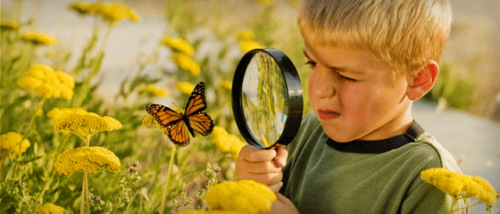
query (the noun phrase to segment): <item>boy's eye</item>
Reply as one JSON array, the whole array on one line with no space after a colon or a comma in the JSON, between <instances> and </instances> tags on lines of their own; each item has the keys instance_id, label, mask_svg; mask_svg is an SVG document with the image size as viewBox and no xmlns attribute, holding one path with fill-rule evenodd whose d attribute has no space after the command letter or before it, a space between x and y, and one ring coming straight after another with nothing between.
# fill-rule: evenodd
<instances>
[{"instance_id":1,"label":"boy's eye","mask_svg":"<svg viewBox=\"0 0 500 214\"><path fill-rule=\"evenodd\" d=\"M339 76L344 80L348 82L356 82L356 80L348 77L346 77L342 75Z\"/></svg>"},{"instance_id":2,"label":"boy's eye","mask_svg":"<svg viewBox=\"0 0 500 214\"><path fill-rule=\"evenodd\" d=\"M310 61L308 61L304 64L309 65L310 65L311 68L316 66L316 63L312 61L308 60Z\"/></svg>"}]
</instances>

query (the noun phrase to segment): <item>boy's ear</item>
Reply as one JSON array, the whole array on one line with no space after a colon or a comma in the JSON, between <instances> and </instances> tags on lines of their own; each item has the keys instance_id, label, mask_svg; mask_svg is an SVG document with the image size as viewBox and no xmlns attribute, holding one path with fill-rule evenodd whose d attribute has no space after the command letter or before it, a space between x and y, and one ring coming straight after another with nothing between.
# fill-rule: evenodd
<instances>
[{"instance_id":1,"label":"boy's ear","mask_svg":"<svg viewBox=\"0 0 500 214\"><path fill-rule=\"evenodd\" d=\"M424 67L420 68L415 76L411 77L409 83L407 91L407 96L410 100L414 101L419 99L431 90L434 85L439 73L439 67L437 63L433 60L427 60Z\"/></svg>"}]
</instances>

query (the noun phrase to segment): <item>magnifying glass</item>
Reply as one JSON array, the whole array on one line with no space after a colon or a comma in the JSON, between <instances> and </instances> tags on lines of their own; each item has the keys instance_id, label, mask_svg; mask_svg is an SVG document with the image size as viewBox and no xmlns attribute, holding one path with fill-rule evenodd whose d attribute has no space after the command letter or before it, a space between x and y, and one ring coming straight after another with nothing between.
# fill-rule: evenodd
<instances>
[{"instance_id":1,"label":"magnifying glass","mask_svg":"<svg viewBox=\"0 0 500 214\"><path fill-rule=\"evenodd\" d=\"M288 145L294 138L300 126L303 112L303 93L299 76L296 69L290 59L282 52L276 49L255 49L246 53L240 61L238 65L234 76L232 88L232 105L234 117L238 128L241 134L248 143L258 148L265 149L273 148L277 144Z\"/></svg>"}]
</instances>

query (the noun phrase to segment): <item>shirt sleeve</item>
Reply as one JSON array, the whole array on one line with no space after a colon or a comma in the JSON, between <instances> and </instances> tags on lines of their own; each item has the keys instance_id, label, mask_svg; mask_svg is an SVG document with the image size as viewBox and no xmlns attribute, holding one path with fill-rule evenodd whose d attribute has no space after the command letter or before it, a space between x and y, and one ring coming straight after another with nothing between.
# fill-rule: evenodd
<instances>
[{"instance_id":1,"label":"shirt sleeve","mask_svg":"<svg viewBox=\"0 0 500 214\"><path fill-rule=\"evenodd\" d=\"M420 183L411 192L405 199L401 205L401 214L433 214L448 213L448 202L450 197L437 188L425 182L420 180Z\"/></svg>"}]
</instances>

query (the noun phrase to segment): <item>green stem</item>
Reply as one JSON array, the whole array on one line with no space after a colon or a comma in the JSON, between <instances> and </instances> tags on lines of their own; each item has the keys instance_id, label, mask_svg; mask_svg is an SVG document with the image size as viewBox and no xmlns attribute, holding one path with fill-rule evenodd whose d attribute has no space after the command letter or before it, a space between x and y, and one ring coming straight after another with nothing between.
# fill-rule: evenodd
<instances>
[{"instance_id":1,"label":"green stem","mask_svg":"<svg viewBox=\"0 0 500 214\"><path fill-rule=\"evenodd\" d=\"M455 210L454 211L454 206L455 206L458 200L456 197L453 197L453 199L451 207L449 211L449 214L453 214Z\"/></svg>"},{"instance_id":2,"label":"green stem","mask_svg":"<svg viewBox=\"0 0 500 214\"><path fill-rule=\"evenodd\" d=\"M176 146L174 145L172 149L171 154L170 160L168 168L166 181L164 184L164 191L162 197L160 208L160 214L163 214L165 209L166 200L167 196L169 179L173 164L176 151Z\"/></svg>"},{"instance_id":3,"label":"green stem","mask_svg":"<svg viewBox=\"0 0 500 214\"><path fill-rule=\"evenodd\" d=\"M84 173L83 183L82 188L81 205L80 210L80 214L86 214L90 213L89 204L87 199L88 197L88 188L87 173Z\"/></svg>"},{"instance_id":4,"label":"green stem","mask_svg":"<svg viewBox=\"0 0 500 214\"><path fill-rule=\"evenodd\" d=\"M26 137L28 133L31 128L31 127L34 122L37 115L37 113L41 108L42 107L44 102L45 102L46 98L43 98L39 103L32 118L19 143L18 152L16 160L16 163L15 170L17 170L18 165L21 154L22 143L23 141Z\"/></svg>"},{"instance_id":5,"label":"green stem","mask_svg":"<svg viewBox=\"0 0 500 214\"><path fill-rule=\"evenodd\" d=\"M100 48L99 48L97 53L98 53L102 52L109 38L111 32L113 28L113 26L112 25L108 25L108 27L107 32L106 32L102 42Z\"/></svg>"}]
</instances>

